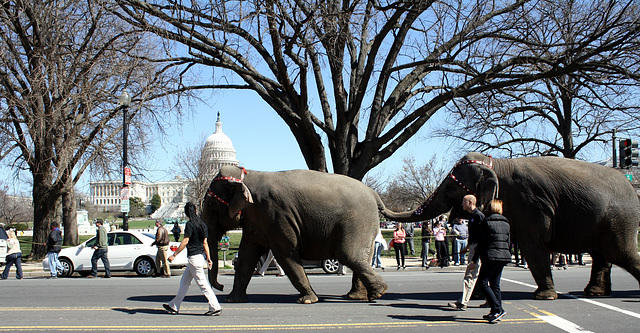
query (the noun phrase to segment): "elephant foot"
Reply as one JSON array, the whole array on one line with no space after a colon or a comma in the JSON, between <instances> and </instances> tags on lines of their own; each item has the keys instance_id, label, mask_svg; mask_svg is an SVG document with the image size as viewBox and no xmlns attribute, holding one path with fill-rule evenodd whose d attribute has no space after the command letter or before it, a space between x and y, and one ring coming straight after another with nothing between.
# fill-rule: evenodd
<instances>
[{"instance_id":1,"label":"elephant foot","mask_svg":"<svg viewBox=\"0 0 640 333\"><path fill-rule=\"evenodd\" d=\"M302 304L310 304L318 302L318 299L316 295L315 294L312 294L308 295L303 295L298 298L297 303Z\"/></svg>"},{"instance_id":2,"label":"elephant foot","mask_svg":"<svg viewBox=\"0 0 640 333\"><path fill-rule=\"evenodd\" d=\"M237 294L231 293L226 297L225 302L228 303L244 303L248 302L248 296L245 294Z\"/></svg>"},{"instance_id":3,"label":"elephant foot","mask_svg":"<svg viewBox=\"0 0 640 333\"><path fill-rule=\"evenodd\" d=\"M386 283L370 292L369 295L368 299L369 301L373 301L383 296L386 292L388 287Z\"/></svg>"},{"instance_id":4,"label":"elephant foot","mask_svg":"<svg viewBox=\"0 0 640 333\"><path fill-rule=\"evenodd\" d=\"M558 298L558 296L554 289L549 289L543 290L539 288L534 292L534 299L539 300L554 300Z\"/></svg>"},{"instance_id":5,"label":"elephant foot","mask_svg":"<svg viewBox=\"0 0 640 333\"><path fill-rule=\"evenodd\" d=\"M590 283L584 290L584 292L586 296L598 297L599 296L607 296L611 294L611 289L596 285L591 285Z\"/></svg>"},{"instance_id":6,"label":"elephant foot","mask_svg":"<svg viewBox=\"0 0 640 333\"><path fill-rule=\"evenodd\" d=\"M350 300L368 300L368 297L366 292L364 291L356 291L354 292L350 292L344 296L345 299Z\"/></svg>"}]
</instances>

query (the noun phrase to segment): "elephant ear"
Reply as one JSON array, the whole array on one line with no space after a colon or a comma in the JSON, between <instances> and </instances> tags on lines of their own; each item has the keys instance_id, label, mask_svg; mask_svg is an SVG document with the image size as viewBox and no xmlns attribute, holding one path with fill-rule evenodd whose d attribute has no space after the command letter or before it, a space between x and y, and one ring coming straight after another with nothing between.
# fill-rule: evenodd
<instances>
[{"instance_id":1,"label":"elephant ear","mask_svg":"<svg viewBox=\"0 0 640 333\"><path fill-rule=\"evenodd\" d=\"M232 193L233 193L232 197L229 203L229 214L230 218L233 218L239 214L242 209L253 203L253 201L251 193L247 186L243 183L235 180L229 180L229 184L233 189Z\"/></svg>"},{"instance_id":2,"label":"elephant ear","mask_svg":"<svg viewBox=\"0 0 640 333\"><path fill-rule=\"evenodd\" d=\"M490 201L498 196L499 190L499 184L497 174L490 168L482 165L482 174L477 183L476 182L477 198L477 207L482 210L482 208Z\"/></svg>"}]
</instances>

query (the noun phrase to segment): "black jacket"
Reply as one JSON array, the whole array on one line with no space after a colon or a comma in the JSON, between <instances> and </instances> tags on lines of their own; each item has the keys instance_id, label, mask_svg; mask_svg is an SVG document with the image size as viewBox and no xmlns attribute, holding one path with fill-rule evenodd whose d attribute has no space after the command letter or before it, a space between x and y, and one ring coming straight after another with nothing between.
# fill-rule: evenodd
<instances>
[{"instance_id":1,"label":"black jacket","mask_svg":"<svg viewBox=\"0 0 640 333\"><path fill-rule=\"evenodd\" d=\"M510 243L510 227L507 219L500 214L492 214L485 217L485 218L480 224L478 232L478 247L474 255L473 261L477 262L478 255L483 262L490 261L511 262Z\"/></svg>"},{"instance_id":2,"label":"black jacket","mask_svg":"<svg viewBox=\"0 0 640 333\"><path fill-rule=\"evenodd\" d=\"M53 252L58 253L60 252L63 239L61 231L57 228L55 228L49 233L47 243L47 252Z\"/></svg>"}]
</instances>

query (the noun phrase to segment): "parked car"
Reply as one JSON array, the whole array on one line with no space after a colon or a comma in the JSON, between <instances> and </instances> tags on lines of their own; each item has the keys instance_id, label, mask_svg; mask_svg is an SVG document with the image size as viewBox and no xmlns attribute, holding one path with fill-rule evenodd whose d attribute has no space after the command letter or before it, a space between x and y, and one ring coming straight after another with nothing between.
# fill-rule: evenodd
<instances>
[{"instance_id":1,"label":"parked car","mask_svg":"<svg viewBox=\"0 0 640 333\"><path fill-rule=\"evenodd\" d=\"M4 228L0 228L0 266L2 266L6 264L7 244L8 235L7 234Z\"/></svg>"},{"instance_id":2,"label":"parked car","mask_svg":"<svg viewBox=\"0 0 640 333\"><path fill-rule=\"evenodd\" d=\"M156 272L155 261L157 247L151 245L155 239L155 235L150 233L144 233L133 231L115 231L108 233L108 255L111 271L134 271L140 276L150 276ZM91 271L91 258L94 251L92 248L98 240L94 237L77 246L68 248L63 248L59 254L59 259L65 270L62 276L71 276L75 271L82 276L88 276ZM171 268L179 268L187 265L187 258L186 251L182 251L174 260L171 264ZM180 243L176 242L170 242L170 251L175 251L178 247ZM43 270L49 271L49 264L46 258L42 262ZM98 271L104 271L102 261L98 259Z\"/></svg>"},{"instance_id":3,"label":"parked car","mask_svg":"<svg viewBox=\"0 0 640 333\"><path fill-rule=\"evenodd\" d=\"M304 260L303 258L303 267L306 269L322 268L326 274L337 274L340 264L337 259L328 259L316 261ZM256 270L260 270L266 258L266 254L260 258L260 259L257 265ZM273 270L277 269L273 261L269 265L268 270ZM232 266L233 264L235 270L237 259L237 253L232 261Z\"/></svg>"}]
</instances>

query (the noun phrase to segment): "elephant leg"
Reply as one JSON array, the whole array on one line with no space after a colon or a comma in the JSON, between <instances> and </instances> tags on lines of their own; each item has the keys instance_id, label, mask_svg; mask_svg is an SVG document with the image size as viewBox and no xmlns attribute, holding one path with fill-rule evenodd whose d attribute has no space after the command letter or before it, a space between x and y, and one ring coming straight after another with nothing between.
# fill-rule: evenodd
<instances>
[{"instance_id":1,"label":"elephant leg","mask_svg":"<svg viewBox=\"0 0 640 333\"><path fill-rule=\"evenodd\" d=\"M590 280L584 291L587 296L600 296L609 295L611 292L611 263L606 260L604 256L597 252L591 252L592 261L593 259Z\"/></svg>"},{"instance_id":2,"label":"elephant leg","mask_svg":"<svg viewBox=\"0 0 640 333\"><path fill-rule=\"evenodd\" d=\"M558 298L555 289L549 262L549 252L547 252L542 244L534 244L532 239L523 237L523 239L519 240L522 252L525 257L531 273L538 287L534 294L534 299L545 300L554 300Z\"/></svg>"},{"instance_id":3,"label":"elephant leg","mask_svg":"<svg viewBox=\"0 0 640 333\"><path fill-rule=\"evenodd\" d=\"M298 254L291 254L283 257L280 251L272 250L276 259L284 271L294 287L299 291L300 295L296 303L305 304L311 304L317 302L318 298L314 290L312 289L305 271L302 265L302 261Z\"/></svg>"},{"instance_id":4,"label":"elephant leg","mask_svg":"<svg viewBox=\"0 0 640 333\"><path fill-rule=\"evenodd\" d=\"M256 268L257 263L259 259L268 249L243 240L240 245L236 267L236 272L235 272L233 289L226 298L226 302L233 303L247 302L248 298L246 293L247 287Z\"/></svg>"},{"instance_id":5,"label":"elephant leg","mask_svg":"<svg viewBox=\"0 0 640 333\"><path fill-rule=\"evenodd\" d=\"M372 268L369 264L369 261L365 260L347 264L353 272L352 289L346 296L347 299L367 300L372 301L384 295L388 287L386 283Z\"/></svg>"}]
</instances>

